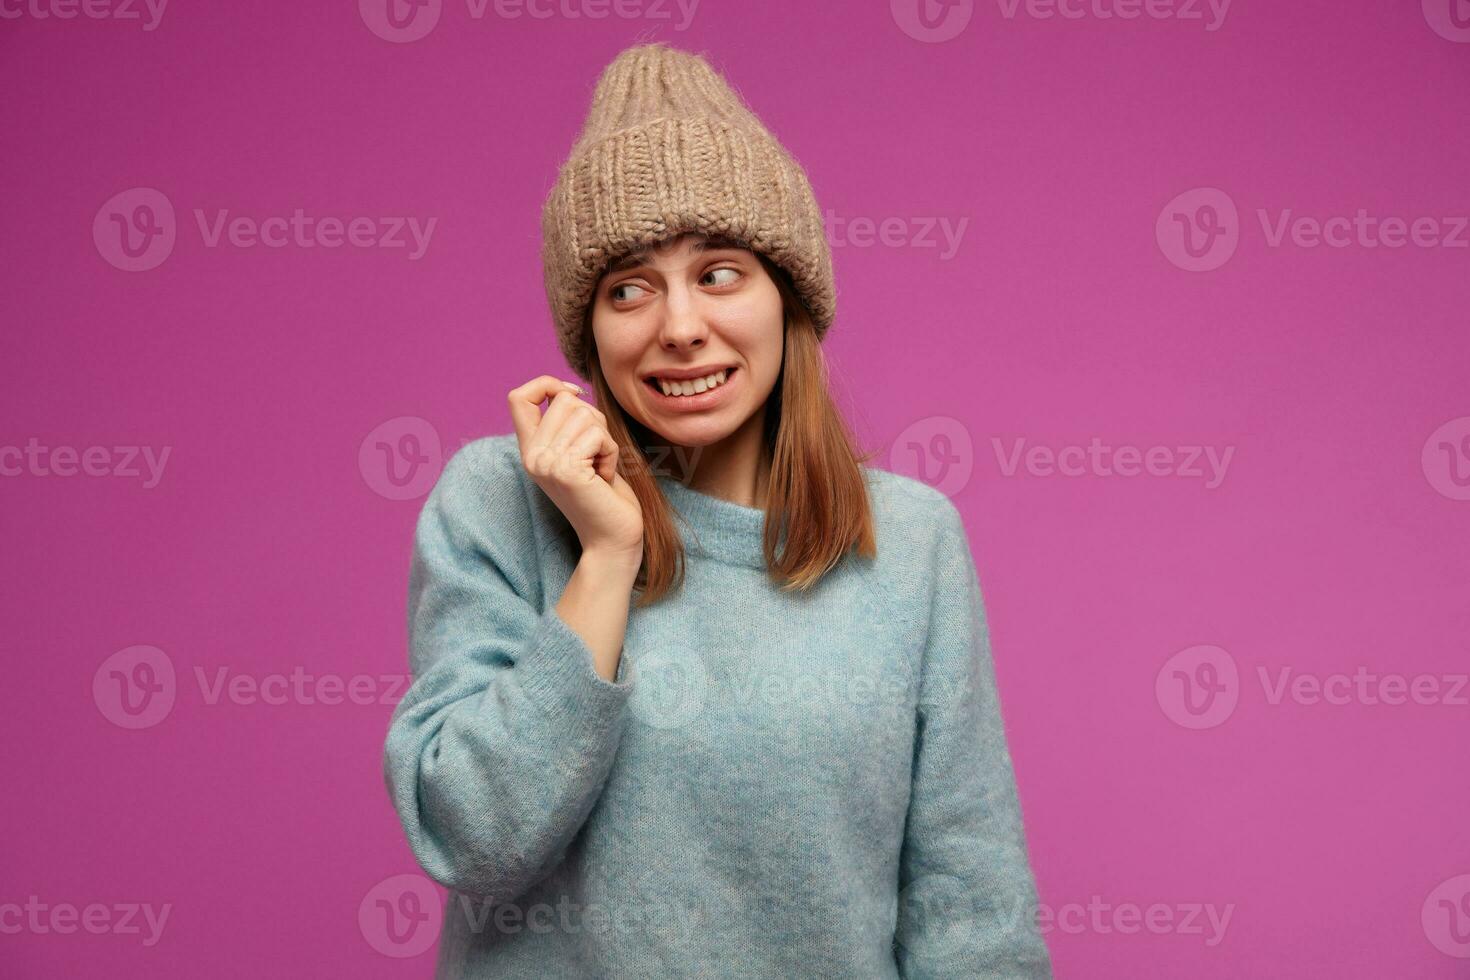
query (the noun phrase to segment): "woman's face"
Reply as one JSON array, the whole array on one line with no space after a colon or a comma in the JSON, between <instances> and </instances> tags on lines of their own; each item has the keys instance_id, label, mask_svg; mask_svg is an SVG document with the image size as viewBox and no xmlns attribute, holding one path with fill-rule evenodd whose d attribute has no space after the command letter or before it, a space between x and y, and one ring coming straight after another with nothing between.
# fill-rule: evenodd
<instances>
[{"instance_id":1,"label":"woman's face","mask_svg":"<svg viewBox=\"0 0 1470 980\"><path fill-rule=\"evenodd\" d=\"M623 259L601 278L593 298L592 323L601 371L624 411L675 446L705 447L732 435L763 408L779 374L782 362L784 334L782 301L778 288L755 254L740 246L691 233ZM696 394L667 393L658 380L677 381ZM725 379L713 387L697 379L722 372Z\"/></svg>"}]
</instances>

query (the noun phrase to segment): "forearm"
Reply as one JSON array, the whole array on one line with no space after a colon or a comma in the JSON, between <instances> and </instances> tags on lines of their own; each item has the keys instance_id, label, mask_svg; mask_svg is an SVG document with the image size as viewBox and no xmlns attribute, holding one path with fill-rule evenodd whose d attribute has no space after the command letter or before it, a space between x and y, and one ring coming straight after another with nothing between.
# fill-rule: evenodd
<instances>
[{"instance_id":1,"label":"forearm","mask_svg":"<svg viewBox=\"0 0 1470 980\"><path fill-rule=\"evenodd\" d=\"M611 683L615 678L621 656L627 625L632 590L642 557L584 552L557 603L557 613L569 627L581 637L593 654L594 668L599 676Z\"/></svg>"}]
</instances>

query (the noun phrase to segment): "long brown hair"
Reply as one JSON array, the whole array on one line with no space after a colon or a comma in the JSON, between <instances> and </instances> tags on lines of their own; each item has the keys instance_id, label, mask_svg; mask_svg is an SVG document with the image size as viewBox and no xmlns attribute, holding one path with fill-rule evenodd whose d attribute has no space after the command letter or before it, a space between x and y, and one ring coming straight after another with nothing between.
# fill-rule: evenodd
<instances>
[{"instance_id":1,"label":"long brown hair","mask_svg":"<svg viewBox=\"0 0 1470 980\"><path fill-rule=\"evenodd\" d=\"M784 269L755 253L781 294L784 322L783 364L766 406L762 446L770 470L763 545L767 573L786 591L810 589L855 546L864 558L877 555L873 520L861 468L878 450L859 454L847 425L830 394L826 366L812 319ZM623 412L600 369L591 322L591 304L582 320L589 373L598 406L607 417L609 433L619 446L619 470L635 492L643 512L645 553L635 586L640 592L635 605L648 606L683 583L685 557L672 509L658 485L648 461L647 450L662 446L662 438Z\"/></svg>"}]
</instances>

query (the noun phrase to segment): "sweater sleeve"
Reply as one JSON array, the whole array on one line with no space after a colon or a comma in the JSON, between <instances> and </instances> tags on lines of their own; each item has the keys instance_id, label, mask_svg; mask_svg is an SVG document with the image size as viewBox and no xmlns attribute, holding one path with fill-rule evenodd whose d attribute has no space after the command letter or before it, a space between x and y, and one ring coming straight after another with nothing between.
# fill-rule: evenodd
<instances>
[{"instance_id":1,"label":"sweater sleeve","mask_svg":"<svg viewBox=\"0 0 1470 980\"><path fill-rule=\"evenodd\" d=\"M408 602L409 659L414 680L390 720L383 760L386 787L416 859L429 876L448 888L501 902L515 899L553 870L601 794L620 739L634 682L619 668L616 684L596 673L590 648L556 613L554 598L542 595L529 504L521 490L518 455L500 451L490 439L470 443L451 458L422 508L415 533Z\"/></svg>"},{"instance_id":2,"label":"sweater sleeve","mask_svg":"<svg viewBox=\"0 0 1470 980\"><path fill-rule=\"evenodd\" d=\"M955 506L945 497L936 544L935 582L922 670L911 794L900 861L900 905L894 945L900 973L904 978L984 978L990 980L1051 980L1050 956L1035 923L1037 892L1026 845L1021 811L998 698L984 605L963 522Z\"/></svg>"}]
</instances>

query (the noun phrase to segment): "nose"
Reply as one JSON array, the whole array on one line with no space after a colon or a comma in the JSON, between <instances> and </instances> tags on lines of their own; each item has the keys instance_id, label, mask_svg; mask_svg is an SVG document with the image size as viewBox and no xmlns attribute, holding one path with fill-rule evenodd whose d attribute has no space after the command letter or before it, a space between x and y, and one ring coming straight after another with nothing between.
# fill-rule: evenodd
<instances>
[{"instance_id":1,"label":"nose","mask_svg":"<svg viewBox=\"0 0 1470 980\"><path fill-rule=\"evenodd\" d=\"M707 343L708 327L696 293L681 283L669 287L660 334L660 345L667 351L697 350Z\"/></svg>"}]
</instances>

